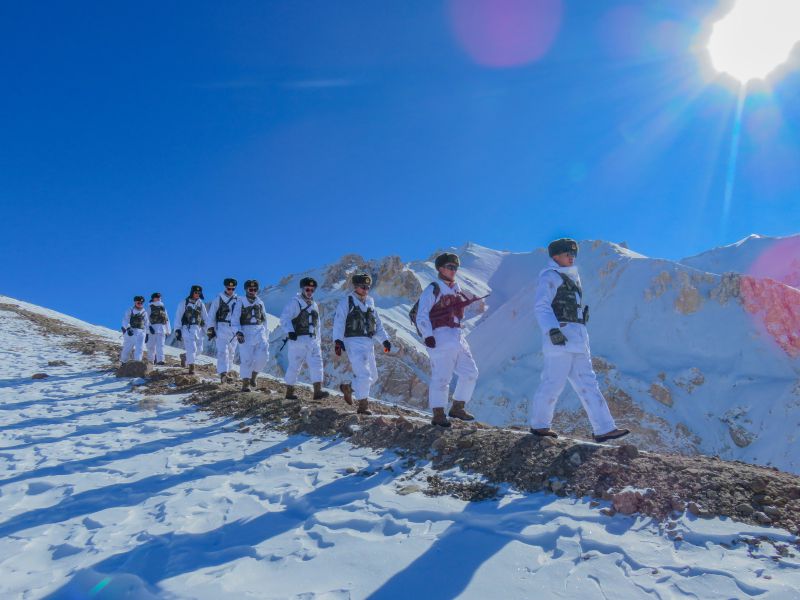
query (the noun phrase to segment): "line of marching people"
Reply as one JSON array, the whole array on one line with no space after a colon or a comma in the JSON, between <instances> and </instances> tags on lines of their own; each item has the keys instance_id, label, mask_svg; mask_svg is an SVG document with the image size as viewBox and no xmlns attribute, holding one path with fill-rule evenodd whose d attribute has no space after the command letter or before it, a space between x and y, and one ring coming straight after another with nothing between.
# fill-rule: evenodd
<instances>
[{"instance_id":1,"label":"line of marching people","mask_svg":"<svg viewBox=\"0 0 800 600\"><path fill-rule=\"evenodd\" d=\"M575 262L578 250L576 241L564 237L548 244L549 264L540 272L533 310L542 333L544 364L541 382L529 406L530 434L539 437L558 437L551 428L556 402L568 380L588 415L596 442L601 442L626 436L630 430L617 428L593 372L586 326L589 316ZM426 347L431 366L428 402L434 426L451 427L449 418L470 421L475 418L467 409L477 382L478 370L462 327L467 307L481 299L461 289L456 279L461 260L453 253L443 253L434 260L438 279L426 287L409 315ZM231 382L233 358L238 345L243 392L255 387L257 373L265 368L270 354L265 306L258 296L259 284L255 279L244 282L245 297L236 295L237 280L228 277L221 292L206 310L201 286L192 286L188 297L180 303L176 315L176 338L184 343L186 365L193 374L196 356L201 352L203 332L210 340L216 338L217 370L222 382ZM337 356L348 355L353 379L339 386L347 403L356 406L357 414L371 415L368 400L370 389L378 376L374 349L376 340L387 354L393 348L369 293L372 282L370 274L359 273L351 277L353 288L338 304L333 321L334 352ZM288 336L288 366L285 377L287 399L296 399L295 388L300 368L307 363L316 400L329 396L322 388L323 376L319 308L314 298L318 282L307 276L300 281L300 290L286 305L280 317L280 326ZM171 326L159 293L154 293L146 310L143 296L134 297L134 306L126 312L122 326L124 337L122 356L141 360L144 343L154 364L164 364L163 346ZM454 375L457 380L448 412L449 388Z\"/></svg>"}]
</instances>

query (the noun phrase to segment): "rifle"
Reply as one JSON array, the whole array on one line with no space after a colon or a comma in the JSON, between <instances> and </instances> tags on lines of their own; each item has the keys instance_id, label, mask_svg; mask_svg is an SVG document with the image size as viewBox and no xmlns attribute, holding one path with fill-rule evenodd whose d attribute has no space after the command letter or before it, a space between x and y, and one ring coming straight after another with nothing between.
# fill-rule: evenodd
<instances>
[{"instance_id":1,"label":"rifle","mask_svg":"<svg viewBox=\"0 0 800 600\"><path fill-rule=\"evenodd\" d=\"M449 313L456 313L457 311L461 311L473 303L486 298L492 294L488 294L482 297L473 296L468 298L450 303L435 311L431 311L430 316L431 320L442 317Z\"/></svg>"}]
</instances>

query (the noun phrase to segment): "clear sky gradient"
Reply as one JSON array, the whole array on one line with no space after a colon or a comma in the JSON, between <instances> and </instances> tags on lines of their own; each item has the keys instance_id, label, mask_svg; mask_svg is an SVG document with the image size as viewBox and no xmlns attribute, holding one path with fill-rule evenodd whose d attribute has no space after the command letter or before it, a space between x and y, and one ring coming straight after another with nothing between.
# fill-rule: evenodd
<instances>
[{"instance_id":1,"label":"clear sky gradient","mask_svg":"<svg viewBox=\"0 0 800 600\"><path fill-rule=\"evenodd\" d=\"M592 1L528 0L285 0L245 2L4 2L0 8L0 172L2 293L115 327L133 295L162 291L171 313L193 282L214 294L225 276L274 282L284 275L328 263L347 253L419 259L442 247L472 241L498 249L527 251L560 236L628 242L631 248L651 256L679 258L753 234L784 235L800 231L800 75L791 65L766 82L748 87L729 213L723 209L738 91L731 79L711 73L702 49L712 21L728 4L701 0Z\"/></svg>"}]
</instances>

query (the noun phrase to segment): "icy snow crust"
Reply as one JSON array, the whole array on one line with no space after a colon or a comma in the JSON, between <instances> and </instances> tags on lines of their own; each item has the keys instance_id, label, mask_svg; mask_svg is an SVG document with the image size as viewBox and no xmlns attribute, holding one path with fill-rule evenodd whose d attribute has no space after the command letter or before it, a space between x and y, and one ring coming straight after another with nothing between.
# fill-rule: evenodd
<instances>
[{"instance_id":1,"label":"icy snow crust","mask_svg":"<svg viewBox=\"0 0 800 600\"><path fill-rule=\"evenodd\" d=\"M508 491L499 501L468 503L451 498L397 493L401 464L394 453L357 448L339 440L286 435L264 430L237 433L237 423L205 418L173 396L146 398L99 366L96 358L64 349L56 335L44 336L14 312L0 312L0 598L292 598L296 599L405 598L412 594L422 598L674 598L796 598L800 583L800 562L794 556L777 557L772 545L729 544L741 536L769 535L774 541L792 541L784 532L715 519L699 521L687 516L677 523L685 540L672 542L649 519L601 516L584 501ZM119 336L48 311L14 302L114 340ZM29 379L34 371L50 374L43 380ZM47 366L59 359L67 366Z\"/></svg>"}]
</instances>

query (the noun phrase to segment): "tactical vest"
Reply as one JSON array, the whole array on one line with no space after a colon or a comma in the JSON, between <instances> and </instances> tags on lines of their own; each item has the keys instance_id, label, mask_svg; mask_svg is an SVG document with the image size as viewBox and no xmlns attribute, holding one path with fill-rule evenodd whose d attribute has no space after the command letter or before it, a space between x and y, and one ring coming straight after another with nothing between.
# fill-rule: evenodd
<instances>
[{"instance_id":1,"label":"tactical vest","mask_svg":"<svg viewBox=\"0 0 800 600\"><path fill-rule=\"evenodd\" d=\"M217 323L226 323L230 324L230 319L231 307L235 302L236 298L235 296L224 302L221 298L215 315L215 319Z\"/></svg>"},{"instance_id":2,"label":"tactical vest","mask_svg":"<svg viewBox=\"0 0 800 600\"><path fill-rule=\"evenodd\" d=\"M155 325L156 324L166 324L167 320L166 308L162 306L150 305L150 323Z\"/></svg>"},{"instance_id":3,"label":"tactical vest","mask_svg":"<svg viewBox=\"0 0 800 600\"><path fill-rule=\"evenodd\" d=\"M257 303L251 306L242 306L240 318L240 325L261 325L266 319L261 303Z\"/></svg>"},{"instance_id":4,"label":"tactical vest","mask_svg":"<svg viewBox=\"0 0 800 600\"><path fill-rule=\"evenodd\" d=\"M291 321L296 335L299 336L315 336L317 330L319 319L319 315L317 311L313 309L313 303L301 308L300 313Z\"/></svg>"},{"instance_id":5,"label":"tactical vest","mask_svg":"<svg viewBox=\"0 0 800 600\"><path fill-rule=\"evenodd\" d=\"M352 296L348 296L349 309L345 324L345 337L373 337L377 330L377 323L375 313L372 307L368 307L366 311L361 310L355 303Z\"/></svg>"},{"instance_id":6,"label":"tactical vest","mask_svg":"<svg viewBox=\"0 0 800 600\"><path fill-rule=\"evenodd\" d=\"M190 304L189 298L185 302L184 312L181 319L181 325L184 326L201 325L202 321L202 310L193 304Z\"/></svg>"},{"instance_id":7,"label":"tactical vest","mask_svg":"<svg viewBox=\"0 0 800 600\"><path fill-rule=\"evenodd\" d=\"M560 272L556 271L563 281L557 290L551 305L556 318L560 322L584 324L584 319L579 315L582 299L582 288L566 275Z\"/></svg>"},{"instance_id":8,"label":"tactical vest","mask_svg":"<svg viewBox=\"0 0 800 600\"><path fill-rule=\"evenodd\" d=\"M465 308L470 302L470 298L464 293L460 291L454 294L441 295L432 307L429 314L432 330L443 327L454 328L461 328L461 323L465 314Z\"/></svg>"},{"instance_id":9,"label":"tactical vest","mask_svg":"<svg viewBox=\"0 0 800 600\"><path fill-rule=\"evenodd\" d=\"M132 312L129 321L129 327L136 329L143 329L144 325L144 320L145 314L144 312L136 314Z\"/></svg>"}]
</instances>

